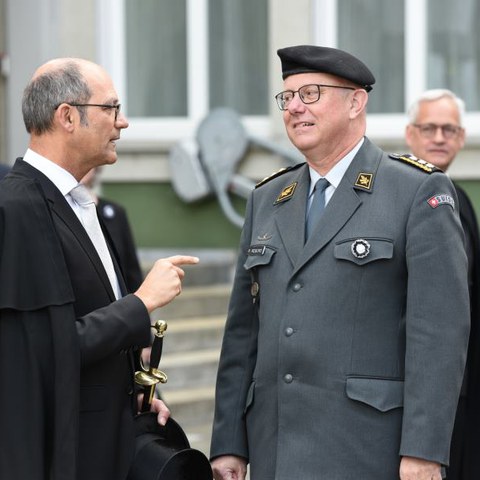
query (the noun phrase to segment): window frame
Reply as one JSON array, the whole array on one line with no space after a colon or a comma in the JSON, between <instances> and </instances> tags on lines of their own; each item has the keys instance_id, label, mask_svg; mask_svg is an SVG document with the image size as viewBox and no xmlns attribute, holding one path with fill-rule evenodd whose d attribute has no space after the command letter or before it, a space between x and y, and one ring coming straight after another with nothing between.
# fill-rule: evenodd
<instances>
[{"instance_id":1,"label":"window frame","mask_svg":"<svg viewBox=\"0 0 480 480\"><path fill-rule=\"evenodd\" d=\"M186 0L187 20L187 72L195 72L188 79L188 117L128 117L128 106L123 110L129 121L129 128L122 133L122 145L140 148L149 148L194 136L198 123L209 113L209 70L204 66L208 64L208 0ZM125 22L125 0L97 0L97 29L99 42L98 61L105 67L112 77L121 101L125 104L126 92L126 55L124 26ZM258 136L271 136L269 115L262 116L246 116L242 118L247 129L255 131Z\"/></svg>"},{"instance_id":2,"label":"window frame","mask_svg":"<svg viewBox=\"0 0 480 480\"><path fill-rule=\"evenodd\" d=\"M405 84L405 101L404 110L406 111L415 98L427 88L427 74L426 70L427 60L427 0L405 0L405 16L404 20L405 38L405 72L415 72L415 75L406 73ZM337 0L313 0L312 30L315 44L335 47L337 42ZM391 114L368 114L368 129L367 134L381 141L403 142L404 131L408 118L406 113L399 112ZM480 145L480 112L474 111L468 111L468 105L464 120L464 125L467 135L467 141L470 146ZM325 21L321 23L315 20L323 17Z\"/></svg>"},{"instance_id":3,"label":"window frame","mask_svg":"<svg viewBox=\"0 0 480 480\"><path fill-rule=\"evenodd\" d=\"M188 78L189 115L183 118L173 117L151 118L129 117L130 126L122 135L122 145L143 149L155 148L194 135L199 122L209 112L209 99L208 86L209 82L208 61L208 0L187 0L187 54L188 72L196 72ZM122 101L125 97L125 65L124 4L124 0L97 0L98 61L110 72ZM426 28L427 0L405 0L405 72L415 72L415 74L406 74L405 83L405 111L416 96L426 89L426 81L427 33ZM313 34L313 43L335 47L337 34L337 0L312 0L311 30ZM402 143L407 117L404 111L392 114L369 114L367 134L376 140L395 143ZM248 131L254 131L257 137L271 137L276 131L272 115L274 105L266 116L244 116L242 119ZM468 105L464 120L469 146L480 146L480 111L468 111Z\"/></svg>"}]
</instances>

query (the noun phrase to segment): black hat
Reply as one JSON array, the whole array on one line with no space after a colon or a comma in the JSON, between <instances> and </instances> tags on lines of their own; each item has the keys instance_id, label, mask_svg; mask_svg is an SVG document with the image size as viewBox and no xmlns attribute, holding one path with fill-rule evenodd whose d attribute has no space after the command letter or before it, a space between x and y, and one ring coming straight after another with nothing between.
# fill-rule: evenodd
<instances>
[{"instance_id":1,"label":"black hat","mask_svg":"<svg viewBox=\"0 0 480 480\"><path fill-rule=\"evenodd\" d=\"M352 55L344 51L338 49L326 47L307 45L300 45L280 49L276 51L282 61L282 68L283 80L289 76L302 73L318 72L331 74L349 80L365 89L368 93L372 88L371 85L375 84L375 78L372 73L364 63Z\"/></svg>"},{"instance_id":2,"label":"black hat","mask_svg":"<svg viewBox=\"0 0 480 480\"><path fill-rule=\"evenodd\" d=\"M165 426L158 425L157 414L153 412L140 413L135 418L135 428L136 432L135 447L135 455L127 479L129 480L212 480L212 472L209 461L202 451L191 448L187 437L181 426L170 416Z\"/></svg>"}]
</instances>

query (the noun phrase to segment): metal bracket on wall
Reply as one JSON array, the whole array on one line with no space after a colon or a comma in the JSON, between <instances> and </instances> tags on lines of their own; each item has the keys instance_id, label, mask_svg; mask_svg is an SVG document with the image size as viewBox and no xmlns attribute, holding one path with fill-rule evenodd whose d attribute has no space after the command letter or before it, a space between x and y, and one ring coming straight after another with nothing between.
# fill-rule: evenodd
<instances>
[{"instance_id":1,"label":"metal bracket on wall","mask_svg":"<svg viewBox=\"0 0 480 480\"><path fill-rule=\"evenodd\" d=\"M10 57L4 52L0 52L0 75L5 78L9 77L10 71Z\"/></svg>"},{"instance_id":2,"label":"metal bracket on wall","mask_svg":"<svg viewBox=\"0 0 480 480\"><path fill-rule=\"evenodd\" d=\"M303 157L294 149L284 148L269 140L248 136L239 116L234 110L226 108L219 108L212 111L200 122L195 139L184 139L173 146L169 154L169 161L173 187L177 195L186 202L195 202L213 194L216 196L225 215L233 224L241 228L245 219L235 211L231 201L230 194L234 194L246 199L255 185L254 181L237 173L238 166L246 154L250 145L254 144L284 158L291 165L303 161Z\"/></svg>"}]
</instances>

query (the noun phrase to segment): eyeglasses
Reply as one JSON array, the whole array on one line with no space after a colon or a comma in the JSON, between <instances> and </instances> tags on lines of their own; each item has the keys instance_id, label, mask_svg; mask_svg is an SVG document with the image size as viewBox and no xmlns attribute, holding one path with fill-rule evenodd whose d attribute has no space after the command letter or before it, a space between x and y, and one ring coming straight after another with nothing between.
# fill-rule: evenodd
<instances>
[{"instance_id":1,"label":"eyeglasses","mask_svg":"<svg viewBox=\"0 0 480 480\"><path fill-rule=\"evenodd\" d=\"M423 137L429 139L434 138L438 130L441 129L442 134L445 139L452 139L456 137L463 129L462 127L450 124L440 125L432 124L413 124L413 126L417 128Z\"/></svg>"},{"instance_id":2,"label":"eyeglasses","mask_svg":"<svg viewBox=\"0 0 480 480\"><path fill-rule=\"evenodd\" d=\"M293 100L295 93L298 93L301 100L304 104L311 104L317 102L320 98L320 87L325 87L345 89L356 90L355 88L351 87L334 85L320 84L308 84L301 87L297 91L288 90L278 93L275 97L279 109L283 111L287 110L290 104Z\"/></svg>"},{"instance_id":3,"label":"eyeglasses","mask_svg":"<svg viewBox=\"0 0 480 480\"><path fill-rule=\"evenodd\" d=\"M121 104L95 104L87 103L83 104L77 103L71 103L65 102L69 105L75 107L88 107L90 106L103 108L108 109L115 109L114 121L116 122L121 108ZM61 105L56 105L55 110L60 106Z\"/></svg>"}]
</instances>

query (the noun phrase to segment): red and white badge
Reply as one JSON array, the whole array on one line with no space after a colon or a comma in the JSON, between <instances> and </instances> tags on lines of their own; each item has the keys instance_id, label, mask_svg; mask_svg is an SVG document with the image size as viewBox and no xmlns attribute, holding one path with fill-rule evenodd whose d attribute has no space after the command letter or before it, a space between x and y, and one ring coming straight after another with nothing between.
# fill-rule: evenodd
<instances>
[{"instance_id":1,"label":"red and white badge","mask_svg":"<svg viewBox=\"0 0 480 480\"><path fill-rule=\"evenodd\" d=\"M450 205L454 210L455 208L455 202L453 198L449 195L447 194L437 194L428 199L427 202L432 208L437 208L438 206L445 205Z\"/></svg>"}]
</instances>

